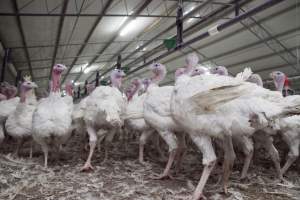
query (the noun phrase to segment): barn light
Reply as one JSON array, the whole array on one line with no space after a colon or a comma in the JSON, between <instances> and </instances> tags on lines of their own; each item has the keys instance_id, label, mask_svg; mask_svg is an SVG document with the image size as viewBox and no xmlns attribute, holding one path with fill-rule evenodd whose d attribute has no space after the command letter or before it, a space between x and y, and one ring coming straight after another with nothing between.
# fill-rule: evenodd
<instances>
[{"instance_id":1,"label":"barn light","mask_svg":"<svg viewBox=\"0 0 300 200\"><path fill-rule=\"evenodd\" d=\"M135 19L134 19L130 22L121 30L120 35L120 36L124 36L130 32L131 30L135 28L137 24L137 20Z\"/></svg>"},{"instance_id":2,"label":"barn light","mask_svg":"<svg viewBox=\"0 0 300 200\"><path fill-rule=\"evenodd\" d=\"M85 73L83 74L86 74L90 72L90 68L85 68L83 72Z\"/></svg>"},{"instance_id":3,"label":"barn light","mask_svg":"<svg viewBox=\"0 0 300 200\"><path fill-rule=\"evenodd\" d=\"M192 7L183 13L183 15L185 15L192 11L195 7L193 5Z\"/></svg>"},{"instance_id":4,"label":"barn light","mask_svg":"<svg viewBox=\"0 0 300 200\"><path fill-rule=\"evenodd\" d=\"M85 74L89 72L90 70L88 67L89 63L85 63L87 64L82 65L81 69Z\"/></svg>"}]
</instances>

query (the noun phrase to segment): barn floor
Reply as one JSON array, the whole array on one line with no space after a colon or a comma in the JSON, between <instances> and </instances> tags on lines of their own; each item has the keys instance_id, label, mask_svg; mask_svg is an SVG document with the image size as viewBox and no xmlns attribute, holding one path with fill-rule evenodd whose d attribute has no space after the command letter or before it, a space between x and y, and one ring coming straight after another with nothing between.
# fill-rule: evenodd
<instances>
[{"instance_id":1,"label":"barn floor","mask_svg":"<svg viewBox=\"0 0 300 200\"><path fill-rule=\"evenodd\" d=\"M103 200L107 199L114 200L131 200L135 199L146 200L173 200L188 199L192 193L200 177L202 170L200 153L195 152L193 148L190 149L185 158L183 168L180 173L174 176L175 180L152 180L150 177L157 173L162 172L165 163L159 162L156 158L156 152L151 145L147 146L145 159L149 162L145 167L137 163L138 145L136 142L130 142L127 152L121 142L116 141L110 152L110 157L106 163L101 163L103 156L103 152L96 151L93 161L95 168L94 172L88 173L83 173L79 172L87 155L82 149L78 141L78 137L73 137L70 142L65 148L63 154L60 159L53 159L54 156L50 154L49 169L42 168L43 156L37 146L34 151L34 157L31 161L27 156L28 148L23 148L19 159L15 158L7 154L13 151L14 142L8 140L0 149L1 154L0 161L0 200L23 200L27 199L42 200L74 200L78 199L95 200ZM228 195L222 194L221 185L217 184L221 166L216 166L205 190L205 194L208 199L234 199L238 200L257 199L269 200L296 199L300 199L300 180L299 159L286 176L289 182L283 184L275 182L275 171L270 160L256 157L254 166L252 163L249 174L249 179L245 181L239 181L239 170L242 166L241 160L237 160L234 171L231 177L231 184Z\"/></svg>"}]
</instances>

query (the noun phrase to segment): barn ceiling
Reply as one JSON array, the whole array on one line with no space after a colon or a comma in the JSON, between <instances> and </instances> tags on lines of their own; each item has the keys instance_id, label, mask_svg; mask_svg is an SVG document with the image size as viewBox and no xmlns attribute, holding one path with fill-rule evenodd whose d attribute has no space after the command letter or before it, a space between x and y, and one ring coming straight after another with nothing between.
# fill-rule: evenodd
<instances>
[{"instance_id":1,"label":"barn ceiling","mask_svg":"<svg viewBox=\"0 0 300 200\"><path fill-rule=\"evenodd\" d=\"M53 64L62 62L69 68L63 75L63 84L67 81L75 81L77 85L93 81L98 70L102 79L108 77L110 70L114 68L118 55L122 55L122 66L128 66L132 70L165 53L167 49L163 46L163 40L176 35L176 13L178 1L174 0L0 0L0 41L5 48L11 48L11 61L16 71L20 71L22 75L30 74L41 88L47 88ZM159 60L167 66L169 72L163 84L172 84L174 80L174 70L184 65L184 56L191 51L196 52L199 56L201 64L208 66L221 65L227 66L233 75L239 72L245 67L251 67L253 71L259 73L268 85L269 81L269 73L274 70L284 71L292 80L292 87L300 92L300 66L299 62L300 30L300 0L285 0L261 12L234 25L216 35L196 42ZM254 8L267 1L255 0L240 0L238 8L233 0L209 0L185 0L183 4L184 17L183 40L187 41L205 32L214 25L223 23ZM132 78L149 76L146 66L129 75L125 79L128 83ZM15 77L11 74L5 77L13 81Z\"/></svg>"}]
</instances>

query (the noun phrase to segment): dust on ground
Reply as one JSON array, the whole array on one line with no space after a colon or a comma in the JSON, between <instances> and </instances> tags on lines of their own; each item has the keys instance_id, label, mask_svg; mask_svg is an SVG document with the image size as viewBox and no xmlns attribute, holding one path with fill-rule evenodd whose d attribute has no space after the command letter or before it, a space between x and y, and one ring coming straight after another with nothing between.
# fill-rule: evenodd
<instances>
[{"instance_id":1,"label":"dust on ground","mask_svg":"<svg viewBox=\"0 0 300 200\"><path fill-rule=\"evenodd\" d=\"M77 137L73 137L65 147L63 152L59 159L55 154L50 154L48 170L43 168L43 155L38 145L34 150L33 160L28 158L28 146L23 147L19 158L14 158L8 154L14 151L15 143L12 141L6 141L0 148L0 199L11 200L77 200L81 199L88 200L132 200L136 199L141 200L180 200L189 199L200 177L203 168L201 162L201 154L194 149L196 148L190 148L184 159L182 169L179 174L174 175L175 180L154 180L150 178L162 172L166 162L162 162L157 159L156 151L151 144L146 147L145 159L148 161L146 165L139 164L137 160L138 154L138 144L137 140L131 141L126 149L123 141L115 141L113 145L110 149L110 156L106 163L102 163L103 153L97 149L91 162L95 168L93 172L87 173L80 172L80 168L82 167L87 156L87 152L83 152L82 141ZM244 181L239 180L240 170L242 167L242 158L238 157L230 180L231 184L228 195L223 195L221 185L218 181L221 174L221 165L217 164L205 188L204 193L207 198L217 200L221 199L236 200L258 199L265 200L277 200L300 199L300 180L299 159L286 174L287 183L282 183L276 182L276 175L271 161L263 156L259 156L255 155L255 159L250 168L248 180Z\"/></svg>"}]
</instances>

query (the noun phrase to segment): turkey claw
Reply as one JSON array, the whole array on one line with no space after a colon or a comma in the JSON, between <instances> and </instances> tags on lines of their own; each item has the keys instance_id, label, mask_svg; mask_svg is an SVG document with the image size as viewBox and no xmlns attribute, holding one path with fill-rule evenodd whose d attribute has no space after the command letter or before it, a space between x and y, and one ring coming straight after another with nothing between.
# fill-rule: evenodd
<instances>
[{"instance_id":1,"label":"turkey claw","mask_svg":"<svg viewBox=\"0 0 300 200\"><path fill-rule=\"evenodd\" d=\"M193 197L189 200L207 200L207 199L202 193L201 196L197 198L195 197Z\"/></svg>"},{"instance_id":2,"label":"turkey claw","mask_svg":"<svg viewBox=\"0 0 300 200\"><path fill-rule=\"evenodd\" d=\"M90 164L85 164L81 169L81 170L79 171L84 172L94 171L94 167Z\"/></svg>"},{"instance_id":3,"label":"turkey claw","mask_svg":"<svg viewBox=\"0 0 300 200\"><path fill-rule=\"evenodd\" d=\"M172 175L168 174L162 174L160 175L151 177L152 179L157 180L169 179L174 180L174 177Z\"/></svg>"}]
</instances>

